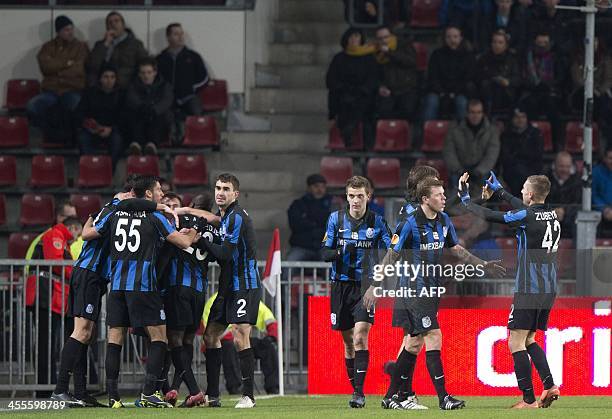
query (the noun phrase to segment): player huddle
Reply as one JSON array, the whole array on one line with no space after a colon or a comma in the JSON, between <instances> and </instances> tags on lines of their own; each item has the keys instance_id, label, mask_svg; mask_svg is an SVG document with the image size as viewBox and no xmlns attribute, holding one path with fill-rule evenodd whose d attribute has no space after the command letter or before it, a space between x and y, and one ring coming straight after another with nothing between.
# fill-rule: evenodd
<instances>
[{"instance_id":1,"label":"player huddle","mask_svg":"<svg viewBox=\"0 0 612 419\"><path fill-rule=\"evenodd\" d=\"M214 197L219 213L211 214L212 198L207 194L196 196L189 207L183 207L179 196L174 194L164 196L157 178L150 176L135 176L129 179L124 192L120 193L95 216L89 218L83 230L84 247L74 267L70 282L69 312L75 319L74 331L62 349L57 385L51 397L72 406L103 406L88 394L78 400L68 392L70 376L78 373L74 366L87 350L99 315L102 297L108 290L107 307L108 338L105 363L106 383L111 408L124 408L118 387L122 348L127 328L148 337L150 341L142 393L135 403L139 407L172 407L177 403L179 385L184 381L190 393L180 407L208 406L220 408L219 381L221 362L221 338L228 325L232 325L234 338L239 354L243 394L235 408L251 408L255 406L253 388L255 359L249 340L252 325L256 324L261 292L261 285L256 261L254 229L250 217L238 204L239 180L226 172L216 177ZM207 385L206 395L200 389L192 371L193 341L204 309L207 284L208 264L215 260L220 266L218 295L211 308L205 332ZM174 366L174 378L171 385L166 377L171 362ZM75 376L75 383L85 382Z\"/></svg>"},{"instance_id":2,"label":"player huddle","mask_svg":"<svg viewBox=\"0 0 612 419\"><path fill-rule=\"evenodd\" d=\"M483 261L461 246L451 219L445 212L446 198L437 170L428 166L415 166L409 173L407 181L407 201L400 211L398 224L392 237L384 219L366 208L371 196L371 187L367 179L356 175L346 182L347 209L331 213L323 243L325 261L332 261L331 318L332 328L341 332L344 343L346 371L354 390L349 406L353 408L365 407L363 386L369 363L368 334L374 322L378 282L373 281L374 265L393 265L402 260L412 264L442 264L443 254L447 251L462 263L481 267L489 277L502 277L506 270L496 261ZM472 201L469 192L467 172L459 179L458 191L461 202L465 209L491 222L502 223L516 230L518 246L518 260L513 303L508 320L509 340L518 386L524 396L512 408L546 408L561 395L554 382L544 352L534 339L537 330L546 330L549 313L556 295L556 253L561 231L554 211L549 210L544 203L550 189L550 181L544 176L530 176L523 185L522 199L515 198L504 190L493 172L482 188L482 201L487 200L494 195L510 204L514 209L507 212L492 211ZM441 359L442 335L437 317L441 297L421 292L426 288L443 286L445 278L440 275L421 275L386 278L397 289L405 287L414 290L413 297L394 298L393 326L403 328L404 337L391 376L391 383L381 403L383 408L400 410L425 409L412 389L412 380L418 354L425 346L427 368L438 397L440 410L453 410L465 407L465 402L447 393ZM536 402L532 382L530 357L545 387L540 399Z\"/></svg>"}]
</instances>

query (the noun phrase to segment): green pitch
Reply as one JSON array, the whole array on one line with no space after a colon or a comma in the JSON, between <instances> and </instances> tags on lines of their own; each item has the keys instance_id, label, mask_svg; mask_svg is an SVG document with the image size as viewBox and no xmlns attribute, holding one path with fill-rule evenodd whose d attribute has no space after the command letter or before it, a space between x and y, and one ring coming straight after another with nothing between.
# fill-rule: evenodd
<instances>
[{"instance_id":1,"label":"green pitch","mask_svg":"<svg viewBox=\"0 0 612 419\"><path fill-rule=\"evenodd\" d=\"M437 406L437 397L421 397L421 403L431 408L426 411L394 411L380 409L380 397L368 397L365 409L350 409L347 403L350 396L321 396L317 397L299 396L257 398L257 407L251 410L237 410L233 408L236 399L226 397L221 399L224 407L215 409L207 408L181 409L149 409L129 408L113 410L109 409L71 409L60 411L17 412L9 413L10 417L21 418L40 418L45 417L94 419L99 418L203 418L228 418L232 417L273 418L308 418L323 419L371 417L385 416L390 417L417 417L425 418L454 417L483 419L488 418L585 418L612 418L612 397L562 397L548 409L519 411L507 408L518 399L509 397L466 397L467 408L456 411L440 411Z\"/></svg>"}]
</instances>

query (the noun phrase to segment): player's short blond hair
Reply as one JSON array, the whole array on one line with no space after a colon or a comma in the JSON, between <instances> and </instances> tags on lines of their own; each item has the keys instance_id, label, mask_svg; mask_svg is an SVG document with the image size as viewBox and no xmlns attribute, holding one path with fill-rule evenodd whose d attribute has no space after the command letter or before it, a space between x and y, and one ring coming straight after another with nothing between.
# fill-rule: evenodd
<instances>
[{"instance_id":1,"label":"player's short blond hair","mask_svg":"<svg viewBox=\"0 0 612 419\"><path fill-rule=\"evenodd\" d=\"M527 178L527 182L531 185L532 190L534 194L534 200L539 201L544 201L548 195L550 191L551 187L551 183L547 176L541 175L532 175Z\"/></svg>"}]
</instances>

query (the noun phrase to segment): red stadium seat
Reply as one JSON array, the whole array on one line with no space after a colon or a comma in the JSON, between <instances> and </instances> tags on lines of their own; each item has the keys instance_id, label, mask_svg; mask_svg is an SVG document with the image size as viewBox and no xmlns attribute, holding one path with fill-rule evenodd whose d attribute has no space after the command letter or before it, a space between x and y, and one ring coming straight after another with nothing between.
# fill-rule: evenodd
<instances>
[{"instance_id":1,"label":"red stadium seat","mask_svg":"<svg viewBox=\"0 0 612 419\"><path fill-rule=\"evenodd\" d=\"M597 239L596 242L596 246L601 247L612 247L612 239Z\"/></svg>"},{"instance_id":2,"label":"red stadium seat","mask_svg":"<svg viewBox=\"0 0 612 419\"><path fill-rule=\"evenodd\" d=\"M66 180L64 166L64 160L63 156L36 155L32 158L30 186L35 188L54 187L62 187L66 185Z\"/></svg>"},{"instance_id":3,"label":"red stadium seat","mask_svg":"<svg viewBox=\"0 0 612 419\"><path fill-rule=\"evenodd\" d=\"M6 216L6 198L4 194L0 194L0 225L4 225L7 221Z\"/></svg>"},{"instance_id":4,"label":"red stadium seat","mask_svg":"<svg viewBox=\"0 0 612 419\"><path fill-rule=\"evenodd\" d=\"M78 186L82 188L95 187L108 187L112 185L113 176L112 169L112 161L109 155L85 155L80 157L79 162L79 171Z\"/></svg>"},{"instance_id":5,"label":"red stadium seat","mask_svg":"<svg viewBox=\"0 0 612 419\"><path fill-rule=\"evenodd\" d=\"M427 45L423 43L419 42L413 42L413 45L416 51L416 58L417 70L423 72L427 71L428 57L428 52Z\"/></svg>"},{"instance_id":6,"label":"red stadium seat","mask_svg":"<svg viewBox=\"0 0 612 419\"><path fill-rule=\"evenodd\" d=\"M70 202L75 206L78 217L84 224L90 215L97 215L102 207L102 202L100 194L74 194L70 196Z\"/></svg>"},{"instance_id":7,"label":"red stadium seat","mask_svg":"<svg viewBox=\"0 0 612 419\"><path fill-rule=\"evenodd\" d=\"M17 172L16 167L16 156L0 156L0 187L9 186L14 186L16 183Z\"/></svg>"},{"instance_id":8,"label":"red stadium seat","mask_svg":"<svg viewBox=\"0 0 612 419\"><path fill-rule=\"evenodd\" d=\"M8 257L14 259L24 259L28 248L32 242L40 233L24 233L20 232L18 233L11 233L9 237L8 244Z\"/></svg>"},{"instance_id":9,"label":"red stadium seat","mask_svg":"<svg viewBox=\"0 0 612 419\"><path fill-rule=\"evenodd\" d=\"M228 95L227 80L211 79L208 84L199 91L199 96L202 102L203 109L208 112L213 112L222 111L226 109L228 105Z\"/></svg>"},{"instance_id":10,"label":"red stadium seat","mask_svg":"<svg viewBox=\"0 0 612 419\"><path fill-rule=\"evenodd\" d=\"M535 127L539 129L543 137L544 141L544 152L552 152L553 150L552 131L551 127L550 122L546 121L531 121L531 124Z\"/></svg>"},{"instance_id":11,"label":"red stadium seat","mask_svg":"<svg viewBox=\"0 0 612 419\"><path fill-rule=\"evenodd\" d=\"M497 238L496 241L497 246L501 249L502 253L502 263L505 268L509 271L516 271L517 255L517 243L515 238L505 237L501 238Z\"/></svg>"},{"instance_id":12,"label":"red stadium seat","mask_svg":"<svg viewBox=\"0 0 612 419\"><path fill-rule=\"evenodd\" d=\"M29 100L40 93L40 84L38 80L32 79L12 79L7 81L7 85L5 107L10 110L24 110Z\"/></svg>"},{"instance_id":13,"label":"red stadium seat","mask_svg":"<svg viewBox=\"0 0 612 419\"><path fill-rule=\"evenodd\" d=\"M158 176L160 172L159 167L159 160L157 156L148 155L146 156L138 156L130 155L127 160L127 175L134 174Z\"/></svg>"},{"instance_id":14,"label":"red stadium seat","mask_svg":"<svg viewBox=\"0 0 612 419\"><path fill-rule=\"evenodd\" d=\"M176 186L200 186L208 184L208 177L206 161L203 154L197 154L195 155L178 155L174 157L173 172L173 184Z\"/></svg>"},{"instance_id":15,"label":"red stadium seat","mask_svg":"<svg viewBox=\"0 0 612 419\"><path fill-rule=\"evenodd\" d=\"M377 189L383 189L396 188L400 187L401 180L400 179L400 161L396 158L370 158L367 163L367 177L372 180L373 183Z\"/></svg>"},{"instance_id":16,"label":"red stadium seat","mask_svg":"<svg viewBox=\"0 0 612 419\"><path fill-rule=\"evenodd\" d=\"M449 177L447 168L444 160L440 159L429 159L421 158L416 161L414 165L427 165L436 168L440 174L440 179L448 186Z\"/></svg>"},{"instance_id":17,"label":"red stadium seat","mask_svg":"<svg viewBox=\"0 0 612 419\"><path fill-rule=\"evenodd\" d=\"M379 120L377 124L376 135L376 139L374 147L374 151L387 152L400 152L409 151L411 148L411 143L410 126L406 120Z\"/></svg>"},{"instance_id":18,"label":"red stadium seat","mask_svg":"<svg viewBox=\"0 0 612 419\"><path fill-rule=\"evenodd\" d=\"M583 141L584 143L583 134L583 124L575 121L573 122L568 122L566 126L565 135L565 151L572 153L582 153ZM593 123L592 131L593 143L593 152L597 153L599 146L598 129L597 124Z\"/></svg>"},{"instance_id":19,"label":"red stadium seat","mask_svg":"<svg viewBox=\"0 0 612 419\"><path fill-rule=\"evenodd\" d=\"M427 152L441 152L443 148L445 139L449 128L449 121L443 120L431 120L425 122L424 127L423 140L423 144L420 151Z\"/></svg>"},{"instance_id":20,"label":"red stadium seat","mask_svg":"<svg viewBox=\"0 0 612 419\"><path fill-rule=\"evenodd\" d=\"M182 145L188 147L219 146L219 135L215 118L210 116L190 116L186 118L185 133L185 138Z\"/></svg>"},{"instance_id":21,"label":"red stadium seat","mask_svg":"<svg viewBox=\"0 0 612 419\"><path fill-rule=\"evenodd\" d=\"M29 140L28 120L24 117L14 117L0 116L0 147L6 148L27 147Z\"/></svg>"},{"instance_id":22,"label":"red stadium seat","mask_svg":"<svg viewBox=\"0 0 612 419\"><path fill-rule=\"evenodd\" d=\"M21 225L27 226L50 225L54 223L55 213L55 204L53 196L48 194L41 194L27 193L22 196L21 203L21 209L19 221Z\"/></svg>"},{"instance_id":23,"label":"red stadium seat","mask_svg":"<svg viewBox=\"0 0 612 419\"><path fill-rule=\"evenodd\" d=\"M364 145L363 138L363 128L361 123L355 129L352 136L352 141L351 146L347 149L345 145L342 137L339 130L334 122L329 132L329 138L327 148L331 150L349 150L354 151L363 150Z\"/></svg>"},{"instance_id":24,"label":"red stadium seat","mask_svg":"<svg viewBox=\"0 0 612 419\"><path fill-rule=\"evenodd\" d=\"M344 187L347 179L353 176L353 160L349 157L338 157L326 156L321 159L320 168L320 174L326 178L328 187Z\"/></svg>"},{"instance_id":25,"label":"red stadium seat","mask_svg":"<svg viewBox=\"0 0 612 419\"><path fill-rule=\"evenodd\" d=\"M435 28L440 26L439 17L439 11L442 4L442 0L412 0L410 26L414 28Z\"/></svg>"}]
</instances>

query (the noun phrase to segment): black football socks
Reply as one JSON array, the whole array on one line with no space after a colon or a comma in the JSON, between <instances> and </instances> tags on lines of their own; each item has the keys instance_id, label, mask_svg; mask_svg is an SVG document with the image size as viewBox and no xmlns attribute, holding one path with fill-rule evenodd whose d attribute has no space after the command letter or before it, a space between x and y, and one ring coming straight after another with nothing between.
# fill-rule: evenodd
<instances>
[{"instance_id":1,"label":"black football socks","mask_svg":"<svg viewBox=\"0 0 612 419\"><path fill-rule=\"evenodd\" d=\"M68 392L70 378L80 357L86 346L77 340L71 337L69 337L64 346L61 354L60 369L58 375L56 387L54 393L59 394Z\"/></svg>"},{"instance_id":2,"label":"black football socks","mask_svg":"<svg viewBox=\"0 0 612 419\"><path fill-rule=\"evenodd\" d=\"M211 397L215 398L219 398L219 388L220 374L222 355L222 348L206 348L206 364L207 386L206 394Z\"/></svg>"},{"instance_id":3,"label":"black football socks","mask_svg":"<svg viewBox=\"0 0 612 419\"><path fill-rule=\"evenodd\" d=\"M254 352L252 348L248 348L238 352L240 364L240 368L242 376L242 383L243 395L248 396L254 401L253 385L254 387L254 365L255 363Z\"/></svg>"},{"instance_id":4,"label":"black football socks","mask_svg":"<svg viewBox=\"0 0 612 419\"><path fill-rule=\"evenodd\" d=\"M74 394L77 399L83 399L86 394L87 372L87 362L89 345L82 345L84 346L80 354L80 356L74 368L74 373L73 377L74 381Z\"/></svg>"},{"instance_id":5,"label":"black football socks","mask_svg":"<svg viewBox=\"0 0 612 419\"><path fill-rule=\"evenodd\" d=\"M106 381L107 392L110 400L111 399L118 401L121 399L118 391L118 381L120 365L120 359L122 347L123 346L111 343L108 343L105 363Z\"/></svg>"},{"instance_id":6,"label":"black football socks","mask_svg":"<svg viewBox=\"0 0 612 419\"><path fill-rule=\"evenodd\" d=\"M349 381L354 391L354 371L355 359L353 358L345 358L345 366L346 368Z\"/></svg>"},{"instance_id":7,"label":"black football socks","mask_svg":"<svg viewBox=\"0 0 612 419\"><path fill-rule=\"evenodd\" d=\"M444 398L448 395L445 388L445 381L443 368L440 354L440 350L431 350L426 352L426 362L428 371L432 382L436 390L440 403L444 402Z\"/></svg>"},{"instance_id":8,"label":"black football socks","mask_svg":"<svg viewBox=\"0 0 612 419\"><path fill-rule=\"evenodd\" d=\"M369 350L355 350L354 371L354 392L360 395L363 395L363 387L369 364Z\"/></svg>"},{"instance_id":9,"label":"black football socks","mask_svg":"<svg viewBox=\"0 0 612 419\"><path fill-rule=\"evenodd\" d=\"M157 390L159 381L164 367L167 349L167 344L163 341L152 341L150 345L146 367L145 384L144 382L143 393L145 395L152 395Z\"/></svg>"},{"instance_id":10,"label":"black football socks","mask_svg":"<svg viewBox=\"0 0 612 419\"><path fill-rule=\"evenodd\" d=\"M414 366L417 356L403 349L399 355L391 377L391 382L385 397L386 399L393 397L400 389L405 381L412 381L412 374L408 374L410 370L414 371ZM410 389L413 384L409 383Z\"/></svg>"},{"instance_id":11,"label":"black football socks","mask_svg":"<svg viewBox=\"0 0 612 419\"><path fill-rule=\"evenodd\" d=\"M547 360L546 355L542 348L535 342L526 347L528 353L538 373L543 384L544 389L548 390L554 385L554 381Z\"/></svg>"},{"instance_id":12,"label":"black football socks","mask_svg":"<svg viewBox=\"0 0 612 419\"><path fill-rule=\"evenodd\" d=\"M535 397L532 382L531 365L528 354L526 350L523 350L512 353L515 373L519 389L523 392L523 400L527 403L531 404L535 401Z\"/></svg>"}]
</instances>

